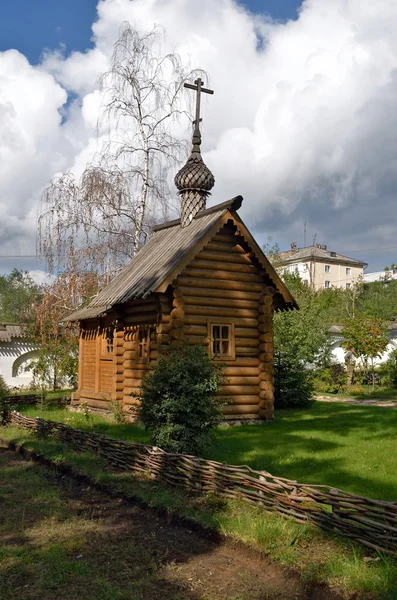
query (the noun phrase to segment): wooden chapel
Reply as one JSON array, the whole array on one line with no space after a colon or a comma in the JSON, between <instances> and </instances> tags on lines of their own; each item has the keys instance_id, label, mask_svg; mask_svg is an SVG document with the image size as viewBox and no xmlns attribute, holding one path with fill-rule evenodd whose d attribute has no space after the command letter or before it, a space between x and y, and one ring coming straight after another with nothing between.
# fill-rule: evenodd
<instances>
[{"instance_id":1,"label":"wooden chapel","mask_svg":"<svg viewBox=\"0 0 397 600\"><path fill-rule=\"evenodd\" d=\"M215 182L213 175L203 161L200 150L200 92L206 91L199 78L194 85L185 85L197 91L196 116L192 151L186 163L174 178L181 197L181 218L153 227L153 235L132 260L91 302L89 306L73 313L67 320L80 322L78 390L72 398L75 403L86 402L90 408L108 410L112 401L118 401L126 413L133 414L137 401L131 393L138 391L143 378L156 362L160 352L175 340L185 339L191 344L206 344L210 355L224 364L225 383L220 392L233 400L224 407L225 419L272 419L274 412L273 319L274 311L297 308L295 301L237 213L243 200L241 196L206 209L206 201Z\"/></svg>"}]
</instances>

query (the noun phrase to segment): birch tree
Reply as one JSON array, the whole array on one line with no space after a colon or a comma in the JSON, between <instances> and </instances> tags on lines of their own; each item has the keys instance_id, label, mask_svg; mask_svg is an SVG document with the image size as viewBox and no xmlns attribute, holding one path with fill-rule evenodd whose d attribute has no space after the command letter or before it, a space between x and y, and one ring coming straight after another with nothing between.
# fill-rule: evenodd
<instances>
[{"instance_id":1,"label":"birch tree","mask_svg":"<svg viewBox=\"0 0 397 600\"><path fill-rule=\"evenodd\" d=\"M125 22L115 43L109 71L99 77L98 90L102 98L98 129L101 146L93 163L88 165L78 182L70 172L56 178L44 192L38 222L38 253L45 258L51 271L62 269L67 263L69 256L78 257L85 270L91 268L101 273L112 273L134 255L151 231L151 225L159 219L165 219L172 203L177 203L175 194L171 195L167 185L167 176L170 166L179 161L186 149L184 140L174 134L176 124L188 116L183 106L182 90L184 81L200 74L187 68L176 53L161 54L161 45L163 37L160 29L156 28L143 36Z\"/></svg>"}]
</instances>

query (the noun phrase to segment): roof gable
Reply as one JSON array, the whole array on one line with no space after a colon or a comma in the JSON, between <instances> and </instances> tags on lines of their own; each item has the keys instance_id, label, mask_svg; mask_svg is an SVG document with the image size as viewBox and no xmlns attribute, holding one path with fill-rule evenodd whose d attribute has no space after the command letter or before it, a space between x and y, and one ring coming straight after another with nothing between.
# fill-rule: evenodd
<instances>
[{"instance_id":1,"label":"roof gable","mask_svg":"<svg viewBox=\"0 0 397 600\"><path fill-rule=\"evenodd\" d=\"M122 271L104 288L90 304L88 308L77 311L68 317L68 321L92 318L104 313L116 305L140 298L145 298L152 293L164 292L170 284L228 221L232 220L248 252L252 253L276 288L280 296L279 309L297 308L296 302L236 212L242 202L242 196L236 198L198 213L187 227L182 227L179 219L153 228L153 235L148 242Z\"/></svg>"}]
</instances>

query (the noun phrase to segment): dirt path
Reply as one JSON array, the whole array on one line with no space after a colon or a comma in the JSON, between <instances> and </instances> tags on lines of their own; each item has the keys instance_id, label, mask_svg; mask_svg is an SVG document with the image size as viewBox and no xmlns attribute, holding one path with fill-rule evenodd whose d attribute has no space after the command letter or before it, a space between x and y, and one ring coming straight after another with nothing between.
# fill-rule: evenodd
<instances>
[{"instance_id":1,"label":"dirt path","mask_svg":"<svg viewBox=\"0 0 397 600\"><path fill-rule=\"evenodd\" d=\"M0 528L2 543L0 566L0 595L3 600L35 599L50 600L262 600L340 600L339 596L322 587L305 587L296 575L283 570L265 557L238 544L212 542L185 528L171 525L151 511L113 499L108 495L68 477L57 476L53 471L21 458L13 452L0 449L0 494L2 521Z\"/></svg>"},{"instance_id":2,"label":"dirt path","mask_svg":"<svg viewBox=\"0 0 397 600\"><path fill-rule=\"evenodd\" d=\"M349 397L327 396L319 395L315 397L315 400L323 402L338 403L342 403L354 405L374 406L381 407L393 408L397 408L397 400L389 399L391 400L367 399L362 399Z\"/></svg>"}]
</instances>

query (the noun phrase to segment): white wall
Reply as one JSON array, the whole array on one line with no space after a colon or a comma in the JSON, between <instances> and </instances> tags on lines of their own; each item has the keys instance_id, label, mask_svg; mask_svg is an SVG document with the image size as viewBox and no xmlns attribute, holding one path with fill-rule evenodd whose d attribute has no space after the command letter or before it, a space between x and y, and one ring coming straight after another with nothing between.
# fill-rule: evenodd
<instances>
[{"instance_id":1,"label":"white wall","mask_svg":"<svg viewBox=\"0 0 397 600\"><path fill-rule=\"evenodd\" d=\"M397 348L397 339L394 339L395 330L393 331L390 337L391 337L390 341L387 347L385 352L378 358L374 359L374 364L378 365L387 361L391 352ZM332 344L332 356L335 361L344 364L344 356L346 351L341 345L343 339L339 339Z\"/></svg>"},{"instance_id":2,"label":"white wall","mask_svg":"<svg viewBox=\"0 0 397 600\"><path fill-rule=\"evenodd\" d=\"M21 338L15 338L8 342L0 342L0 373L9 387L20 386L28 386L32 380L32 375L30 371L24 371L24 367L32 357L37 356L37 349L29 340L25 340Z\"/></svg>"}]
</instances>

